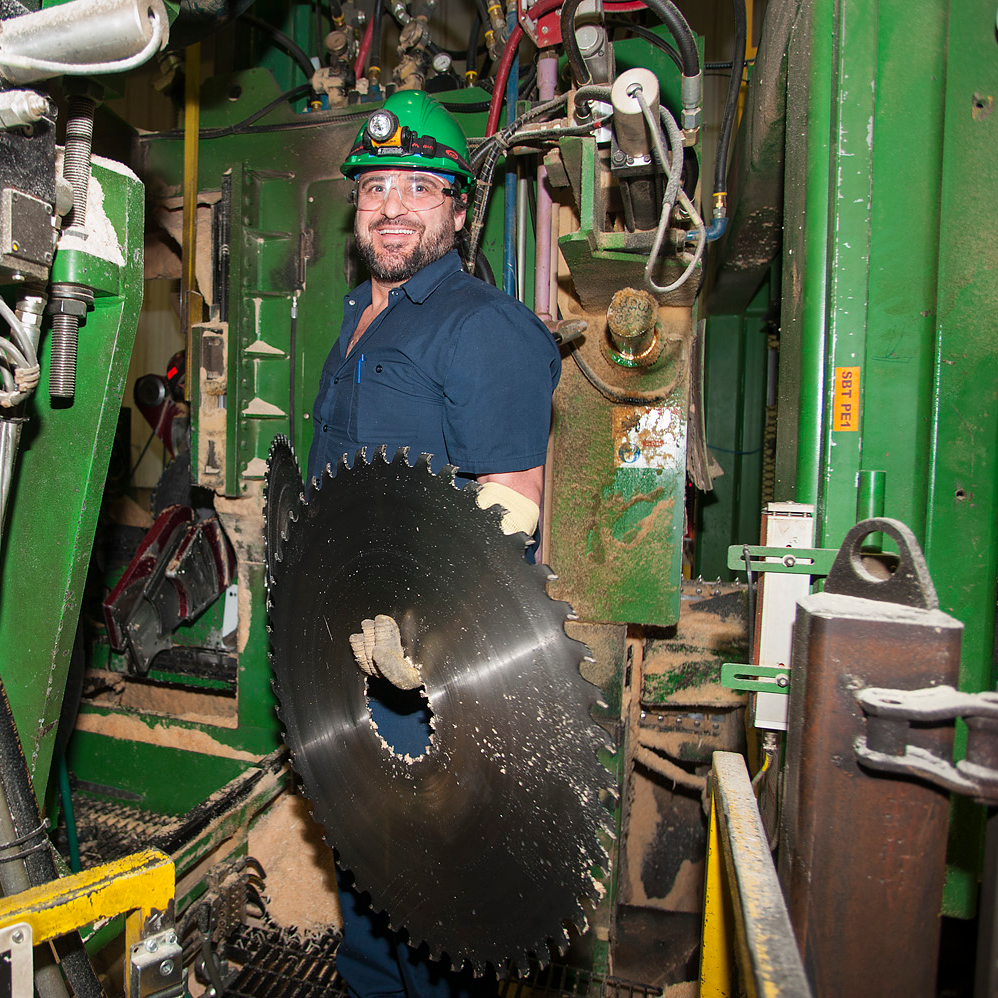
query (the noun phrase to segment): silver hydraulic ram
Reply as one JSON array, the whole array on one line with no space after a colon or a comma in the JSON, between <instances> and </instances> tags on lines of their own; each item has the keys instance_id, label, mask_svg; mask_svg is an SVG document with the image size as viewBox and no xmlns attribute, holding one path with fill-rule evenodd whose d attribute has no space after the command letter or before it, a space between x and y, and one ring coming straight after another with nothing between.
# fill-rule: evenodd
<instances>
[{"instance_id":1,"label":"silver hydraulic ram","mask_svg":"<svg viewBox=\"0 0 998 998\"><path fill-rule=\"evenodd\" d=\"M143 63L165 44L168 34L168 19L162 0L72 0L6 20L0 26L0 77L11 83L24 84L61 75L84 75L128 70Z\"/></svg>"}]
</instances>

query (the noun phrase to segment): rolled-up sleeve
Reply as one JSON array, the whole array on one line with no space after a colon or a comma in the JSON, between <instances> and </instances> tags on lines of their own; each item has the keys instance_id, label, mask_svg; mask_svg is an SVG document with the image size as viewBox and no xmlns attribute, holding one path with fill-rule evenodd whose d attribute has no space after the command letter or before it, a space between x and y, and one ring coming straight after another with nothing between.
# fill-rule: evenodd
<instances>
[{"instance_id":1,"label":"rolled-up sleeve","mask_svg":"<svg viewBox=\"0 0 998 998\"><path fill-rule=\"evenodd\" d=\"M454 339L454 349L445 386L446 409L445 428L449 461L470 474L489 474L522 471L545 463L551 412L551 397L560 375L560 356L551 334L532 312L514 300L492 303L465 316Z\"/></svg>"}]
</instances>

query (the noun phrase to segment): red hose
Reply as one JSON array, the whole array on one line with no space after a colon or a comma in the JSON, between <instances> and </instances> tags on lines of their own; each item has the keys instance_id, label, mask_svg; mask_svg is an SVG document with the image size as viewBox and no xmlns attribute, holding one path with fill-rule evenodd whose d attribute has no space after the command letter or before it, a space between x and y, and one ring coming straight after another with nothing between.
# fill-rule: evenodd
<instances>
[{"instance_id":1,"label":"red hose","mask_svg":"<svg viewBox=\"0 0 998 998\"><path fill-rule=\"evenodd\" d=\"M505 44L495 76L495 85L490 103L485 134L486 138L492 136L497 130L503 100L505 95L506 83L513 60L516 56L519 43L523 35L523 28L518 23ZM540 0L529 10L528 18L536 24L540 19L563 5L564 0ZM616 12L623 13L644 9L645 5L641 0L604 0L605 4Z\"/></svg>"},{"instance_id":2,"label":"red hose","mask_svg":"<svg viewBox=\"0 0 998 998\"><path fill-rule=\"evenodd\" d=\"M518 54L518 47L523 35L523 29L518 23L507 40L502 53L495 77L495 83L489 109L485 134L486 138L492 136L497 130L502 103L505 95L506 84L513 60ZM555 2L560 3L564 0L547 0L547 2Z\"/></svg>"},{"instance_id":3,"label":"red hose","mask_svg":"<svg viewBox=\"0 0 998 998\"><path fill-rule=\"evenodd\" d=\"M364 34L359 48L357 57L354 68L355 77L359 79L364 75L364 68L368 53L372 44L373 25L374 17L368 19Z\"/></svg>"}]
</instances>

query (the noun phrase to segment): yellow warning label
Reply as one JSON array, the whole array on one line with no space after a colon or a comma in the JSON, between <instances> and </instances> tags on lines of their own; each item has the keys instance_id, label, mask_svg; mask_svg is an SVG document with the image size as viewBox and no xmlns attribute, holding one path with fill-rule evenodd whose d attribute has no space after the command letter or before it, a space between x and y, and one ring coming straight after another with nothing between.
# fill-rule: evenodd
<instances>
[{"instance_id":1,"label":"yellow warning label","mask_svg":"<svg viewBox=\"0 0 998 998\"><path fill-rule=\"evenodd\" d=\"M833 430L858 432L859 428L860 367L836 367L835 372L835 379L833 413Z\"/></svg>"}]
</instances>

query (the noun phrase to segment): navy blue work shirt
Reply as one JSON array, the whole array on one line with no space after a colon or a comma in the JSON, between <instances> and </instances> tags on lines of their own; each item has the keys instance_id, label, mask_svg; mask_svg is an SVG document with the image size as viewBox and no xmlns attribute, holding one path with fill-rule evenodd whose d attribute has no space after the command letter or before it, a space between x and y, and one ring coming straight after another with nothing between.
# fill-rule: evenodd
<instances>
[{"instance_id":1,"label":"navy blue work shirt","mask_svg":"<svg viewBox=\"0 0 998 998\"><path fill-rule=\"evenodd\" d=\"M386 444L389 461L399 446L409 446L411 464L422 451L433 455L431 466L435 473L445 464L455 465L466 475L493 474L525 470L545 463L552 393L560 376L560 354L550 332L529 309L503 292L464 272L457 251L451 251L390 292L387 305L366 330L348 357L345 352L361 316L372 300L370 280L346 295L340 336L325 362L313 411L314 429L308 464L308 481L319 477L328 463L334 467L345 453L352 465L356 450L366 446L369 461L378 445Z\"/></svg>"}]
</instances>

